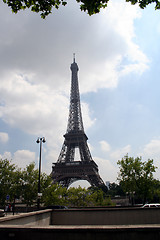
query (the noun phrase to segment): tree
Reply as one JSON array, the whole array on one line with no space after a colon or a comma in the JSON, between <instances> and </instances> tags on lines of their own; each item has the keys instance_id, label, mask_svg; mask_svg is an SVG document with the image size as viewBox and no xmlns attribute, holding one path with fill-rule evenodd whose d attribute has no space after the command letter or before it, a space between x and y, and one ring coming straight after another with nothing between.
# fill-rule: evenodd
<instances>
[{"instance_id":1,"label":"tree","mask_svg":"<svg viewBox=\"0 0 160 240\"><path fill-rule=\"evenodd\" d=\"M106 196L102 189L96 188L91 188L87 189L80 187L80 186L76 188L72 187L68 189L61 186L62 185L55 184L51 184L44 190L42 199L43 203L45 206L56 205L60 205L70 207L85 207L102 206L106 206L113 205L112 201L111 201L110 197Z\"/></svg>"},{"instance_id":2,"label":"tree","mask_svg":"<svg viewBox=\"0 0 160 240\"><path fill-rule=\"evenodd\" d=\"M19 168L6 159L4 160L0 159L0 205L3 206L7 203L14 203L15 198L18 198L21 202L26 204L28 207L37 202L38 184L38 178L39 174L38 169L35 169L35 163L33 162L26 166L26 168L22 169ZM100 188L91 188L87 189L79 187L77 188L71 188L67 189L57 184L52 184L52 180L51 176L41 172L41 191L42 195L41 202L44 206L55 205L73 206L77 207L94 206L106 206L112 204L111 199L107 197L105 192ZM6 199L7 196L9 196L9 200Z\"/></svg>"},{"instance_id":3,"label":"tree","mask_svg":"<svg viewBox=\"0 0 160 240\"><path fill-rule=\"evenodd\" d=\"M153 178L153 174L156 170L156 168L153 164L153 160L149 159L147 160L149 161L142 162L142 158L140 157L132 158L134 157L128 157L128 155L127 155L116 163L119 165L120 170L118 178L119 182L122 187L123 191L130 194L132 198L135 196L140 199L141 199L143 203L144 203L151 198L153 192L153 188L155 179Z\"/></svg>"},{"instance_id":4,"label":"tree","mask_svg":"<svg viewBox=\"0 0 160 240\"><path fill-rule=\"evenodd\" d=\"M156 179L155 179L152 193L153 201L153 202L158 203L156 202L160 202L160 181Z\"/></svg>"},{"instance_id":5,"label":"tree","mask_svg":"<svg viewBox=\"0 0 160 240\"><path fill-rule=\"evenodd\" d=\"M67 190L66 197L66 206L77 207L87 207L102 206L106 206L113 205L112 201L111 200L101 188L93 187L87 188L89 189L81 188L80 186L77 188L70 188Z\"/></svg>"},{"instance_id":6,"label":"tree","mask_svg":"<svg viewBox=\"0 0 160 240\"><path fill-rule=\"evenodd\" d=\"M109 186L108 195L109 195L113 197L118 196L116 195L121 196L125 196L125 194L120 184L117 184L113 182L114 183L110 183Z\"/></svg>"},{"instance_id":7,"label":"tree","mask_svg":"<svg viewBox=\"0 0 160 240\"><path fill-rule=\"evenodd\" d=\"M88 199L86 199L88 194L87 193L87 189L83 188L81 188L80 186L77 188L72 187L68 189L66 198L67 202L67 206L78 207L84 207L88 205Z\"/></svg>"},{"instance_id":8,"label":"tree","mask_svg":"<svg viewBox=\"0 0 160 240\"><path fill-rule=\"evenodd\" d=\"M3 204L4 206L6 199L7 194L9 198L9 201L11 201L13 200L15 195L18 190L19 189L15 187L15 184L20 176L19 174L20 174L19 170L17 170L15 165L10 163L12 162L4 158L4 160L0 159L0 203L3 207Z\"/></svg>"},{"instance_id":9,"label":"tree","mask_svg":"<svg viewBox=\"0 0 160 240\"><path fill-rule=\"evenodd\" d=\"M95 187L91 187L88 191L89 195L91 195L92 199L91 204L91 206L107 206L114 205L111 200L110 196L107 195L106 192L104 192L102 188Z\"/></svg>"},{"instance_id":10,"label":"tree","mask_svg":"<svg viewBox=\"0 0 160 240\"><path fill-rule=\"evenodd\" d=\"M22 187L21 196L23 200L22 201L28 205L26 206L31 206L33 203L37 201L38 185L38 178L39 174L38 169L35 169L35 162L31 163L22 171ZM42 197L41 202L46 197L46 193L48 189L51 185L52 180L51 177L44 173L41 173L40 179L41 185L41 189Z\"/></svg>"},{"instance_id":11,"label":"tree","mask_svg":"<svg viewBox=\"0 0 160 240\"><path fill-rule=\"evenodd\" d=\"M43 202L45 206L56 205L66 205L66 199L67 189L62 187L61 185L56 184L52 184L52 180L49 176L48 180L50 183L46 188L42 188L44 189L42 193L42 202Z\"/></svg>"},{"instance_id":12,"label":"tree","mask_svg":"<svg viewBox=\"0 0 160 240\"><path fill-rule=\"evenodd\" d=\"M28 205L26 206L28 206L32 205L35 200L36 202L37 197L38 181L38 172L37 168L35 171L35 163L30 163L26 168L22 170L22 180L23 178L22 187L22 191L21 193L22 201Z\"/></svg>"},{"instance_id":13,"label":"tree","mask_svg":"<svg viewBox=\"0 0 160 240\"><path fill-rule=\"evenodd\" d=\"M11 8L14 13L17 13L18 11L23 10L27 8L31 8L31 11L36 12L40 12L41 17L44 18L49 15L52 11L52 9L53 7L57 9L58 9L60 5L66 6L67 2L66 0L31 0L3 0L3 2L7 4ZM108 4L109 0L76 0L79 4L80 2L80 7L81 11L85 11L90 15L92 15L96 13L99 13L101 9L107 7L107 2ZM140 8L144 9L147 5L151 3L155 3L156 4L155 9L160 9L160 1L156 0L126 0L126 2L131 2L131 4L139 4Z\"/></svg>"}]
</instances>

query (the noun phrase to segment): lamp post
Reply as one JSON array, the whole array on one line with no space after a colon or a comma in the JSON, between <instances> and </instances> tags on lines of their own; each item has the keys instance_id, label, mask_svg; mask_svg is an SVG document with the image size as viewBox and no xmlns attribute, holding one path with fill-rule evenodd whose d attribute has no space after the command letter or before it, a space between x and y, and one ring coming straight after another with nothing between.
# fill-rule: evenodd
<instances>
[{"instance_id":1,"label":"lamp post","mask_svg":"<svg viewBox=\"0 0 160 240\"><path fill-rule=\"evenodd\" d=\"M46 141L44 137L40 138L38 137L37 141L35 142L40 143L40 148L39 163L39 171L38 186L38 192L37 207L38 211L40 207L40 198L42 195L40 191L41 189L40 182L41 168L41 159L42 147L42 143L45 143Z\"/></svg>"}]
</instances>

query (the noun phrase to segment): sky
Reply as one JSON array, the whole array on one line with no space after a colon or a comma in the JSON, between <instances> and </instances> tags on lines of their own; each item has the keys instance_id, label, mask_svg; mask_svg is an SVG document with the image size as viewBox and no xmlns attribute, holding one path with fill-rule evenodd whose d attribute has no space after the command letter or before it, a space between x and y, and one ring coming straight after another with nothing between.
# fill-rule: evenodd
<instances>
[{"instance_id":1,"label":"sky","mask_svg":"<svg viewBox=\"0 0 160 240\"><path fill-rule=\"evenodd\" d=\"M93 158L99 168L100 177L105 181L116 182L119 170L117 162L127 154L132 157L141 156L143 161L154 158L154 164L157 168L155 178L160 180L160 170L159 166L160 154L160 66L160 60L159 56L160 48L160 12L154 10L153 4L142 10L136 5L134 6L122 0L110 0L107 8L102 10L99 14L88 16L86 12L81 12L76 1L70 0L67 5L56 10L43 21L38 13L33 13L28 10L13 14L6 4L0 1L0 139L0 157L9 159L20 168L25 168L30 162L35 162L38 168L39 154L39 146L36 142L38 137L45 137L47 142L42 145L42 171L50 175L52 168L52 163L57 161L64 140L63 136L66 132L69 110L69 102L71 79L70 65L73 61L73 53L77 54L76 59L79 69L78 75L81 98L82 114L85 132L88 137L88 144ZM87 182L80 182L75 183L82 186L90 186Z\"/></svg>"}]
</instances>

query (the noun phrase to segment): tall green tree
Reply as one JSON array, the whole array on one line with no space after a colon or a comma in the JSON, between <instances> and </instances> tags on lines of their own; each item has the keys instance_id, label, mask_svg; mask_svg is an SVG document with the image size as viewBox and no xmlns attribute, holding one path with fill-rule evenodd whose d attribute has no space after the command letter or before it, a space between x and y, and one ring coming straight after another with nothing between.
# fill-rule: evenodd
<instances>
[{"instance_id":1,"label":"tall green tree","mask_svg":"<svg viewBox=\"0 0 160 240\"><path fill-rule=\"evenodd\" d=\"M118 177L119 182L121 185L124 192L127 192L131 194L132 198L135 194L138 198L142 199L143 203L144 203L151 198L155 179L154 180L153 174L156 170L156 168L153 163L153 160L149 159L146 161L142 162L142 158L140 157L139 157L134 158L127 155L117 162L119 166L120 171Z\"/></svg>"},{"instance_id":2,"label":"tall green tree","mask_svg":"<svg viewBox=\"0 0 160 240\"><path fill-rule=\"evenodd\" d=\"M29 206L33 204L33 202L37 200L38 184L38 171L39 170L35 169L35 163L32 163L27 166L26 167L26 168L22 170L22 180L23 178L22 187L22 191L21 193L22 201L28 205L26 206Z\"/></svg>"},{"instance_id":3,"label":"tall green tree","mask_svg":"<svg viewBox=\"0 0 160 240\"><path fill-rule=\"evenodd\" d=\"M19 174L20 174L19 170L17 170L16 166L9 161L10 160L4 159L0 159L0 204L3 205L5 204L7 194L9 196L9 200L12 201L14 197L14 196L18 190L19 189L15 187L15 183L18 181L19 183Z\"/></svg>"},{"instance_id":4,"label":"tall green tree","mask_svg":"<svg viewBox=\"0 0 160 240\"><path fill-rule=\"evenodd\" d=\"M5 159L4 160L0 159L0 205L4 206L7 202L6 198L8 194L9 200L8 202L13 203L15 198L17 198L29 206L36 204L37 200L38 186L38 176L39 174L38 169L35 168L35 163L31 163L23 169L19 169L16 165L12 164L12 162ZM41 175L41 194L42 192L41 204L46 206L51 205L62 205L75 207L96 206L106 206L112 204L110 198L106 197L106 193L102 189L96 188L91 188L87 189L79 187L77 188L70 188L68 189L64 188L60 185L56 184L52 184L52 178L43 172Z\"/></svg>"},{"instance_id":5,"label":"tall green tree","mask_svg":"<svg viewBox=\"0 0 160 240\"><path fill-rule=\"evenodd\" d=\"M74 187L69 188L67 192L67 196L66 198L68 206L78 207L82 207L82 206L84 207L88 205L88 200L86 199L87 197L87 189L83 188L79 186L78 188L74 188Z\"/></svg>"},{"instance_id":6,"label":"tall green tree","mask_svg":"<svg viewBox=\"0 0 160 240\"><path fill-rule=\"evenodd\" d=\"M77 188L72 188L68 189L66 198L67 200L66 204L67 206L78 207L85 207L102 206L106 206L113 205L112 201L111 201L110 197L107 196L101 188L94 188L92 187L87 189L79 187Z\"/></svg>"},{"instance_id":7,"label":"tall green tree","mask_svg":"<svg viewBox=\"0 0 160 240\"><path fill-rule=\"evenodd\" d=\"M160 181L156 179L155 178L153 190L152 192L153 202L160 202Z\"/></svg>"},{"instance_id":8,"label":"tall green tree","mask_svg":"<svg viewBox=\"0 0 160 240\"><path fill-rule=\"evenodd\" d=\"M120 184L117 184L113 182L114 183L110 183L109 186L108 195L109 195L113 197L117 196L115 195L121 196L125 196L125 194Z\"/></svg>"},{"instance_id":9,"label":"tall green tree","mask_svg":"<svg viewBox=\"0 0 160 240\"><path fill-rule=\"evenodd\" d=\"M7 202L6 199L8 195L9 197L8 202L14 203L13 202L15 198L17 198L21 200L21 201L29 206L36 203L37 202L38 184L38 176L39 174L38 169L35 169L35 163L31 163L28 165L23 169L18 168L15 164L12 164L12 162L6 159L2 160L1 158L0 161L0 205L4 206ZM45 199L46 195L46 190L50 187L48 186L52 186L52 181L51 177L44 173L42 173L41 176L41 191L44 196ZM43 197L42 200L43 202Z\"/></svg>"},{"instance_id":10,"label":"tall green tree","mask_svg":"<svg viewBox=\"0 0 160 240\"><path fill-rule=\"evenodd\" d=\"M43 194L42 200L45 206L54 205L61 205L69 207L87 207L100 206L104 206L113 205L112 201L111 201L110 197L106 196L102 190L103 189L93 188L88 189L80 187L80 186L76 188L72 187L68 189L65 188L60 185L56 184L50 184L45 190Z\"/></svg>"},{"instance_id":11,"label":"tall green tree","mask_svg":"<svg viewBox=\"0 0 160 240\"><path fill-rule=\"evenodd\" d=\"M38 185L39 173L38 169L35 169L35 163L33 162L34 163L30 163L26 168L22 170L22 187L21 196L23 200L23 202L27 204L29 206L36 202L37 201L38 193ZM52 185L51 184L52 180L51 177L44 173L41 173L40 179L40 183L42 196L41 202L46 196L48 188Z\"/></svg>"},{"instance_id":12,"label":"tall green tree","mask_svg":"<svg viewBox=\"0 0 160 240\"><path fill-rule=\"evenodd\" d=\"M42 195L42 201L45 206L56 205L67 205L66 194L67 196L67 189L62 187L61 185L56 184L52 184L52 180L49 176L48 182L50 182L46 188L43 188Z\"/></svg>"},{"instance_id":13,"label":"tall green tree","mask_svg":"<svg viewBox=\"0 0 160 240\"><path fill-rule=\"evenodd\" d=\"M40 12L41 17L44 18L52 12L52 8L54 8L58 9L61 5L64 6L68 3L67 2L66 0L1 0L5 3L10 7L14 13L17 13L18 11L23 10L27 8L29 8L34 12ZM78 4L79 2L81 11L85 11L90 15L92 15L96 13L99 13L101 9L107 7L107 2L108 4L109 0L76 0ZM138 4L142 9L146 7L147 5L151 3L155 3L155 9L160 9L160 1L156 0L126 0L126 2L131 2L131 4Z\"/></svg>"}]
</instances>

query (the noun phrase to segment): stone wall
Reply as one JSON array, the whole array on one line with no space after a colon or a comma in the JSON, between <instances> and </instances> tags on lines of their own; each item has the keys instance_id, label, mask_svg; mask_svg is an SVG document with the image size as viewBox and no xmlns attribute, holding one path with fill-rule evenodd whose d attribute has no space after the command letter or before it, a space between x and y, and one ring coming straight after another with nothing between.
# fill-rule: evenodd
<instances>
[{"instance_id":1,"label":"stone wall","mask_svg":"<svg viewBox=\"0 0 160 240\"><path fill-rule=\"evenodd\" d=\"M104 208L100 209L79 209L57 210L53 210L52 214L51 223L51 224L56 225L125 225L132 224L130 225L141 224L160 224L160 208Z\"/></svg>"},{"instance_id":2,"label":"stone wall","mask_svg":"<svg viewBox=\"0 0 160 240\"><path fill-rule=\"evenodd\" d=\"M105 226L96 226L92 227L88 226L76 226L62 227L64 226L58 227L52 227L54 226L48 227L28 227L26 226L22 227L14 226L7 227L9 226L0 226L0 239L5 240L36 240L34 239L43 240L154 240L160 240L160 227L154 226L125 226L121 227L117 226L111 226L110 228Z\"/></svg>"},{"instance_id":3,"label":"stone wall","mask_svg":"<svg viewBox=\"0 0 160 240\"><path fill-rule=\"evenodd\" d=\"M141 208L109 209L88 209L46 210L22 214L15 216L9 216L0 218L0 239L5 240L36 240L34 239L43 240L80 240L128 240L160 240L160 209L145 209Z\"/></svg>"},{"instance_id":4,"label":"stone wall","mask_svg":"<svg viewBox=\"0 0 160 240\"><path fill-rule=\"evenodd\" d=\"M0 218L0 226L3 225L22 225L39 226L49 226L50 224L51 218L51 214L52 210L48 209L49 210L45 210L34 212L26 213L15 215L7 215L6 217Z\"/></svg>"}]
</instances>

